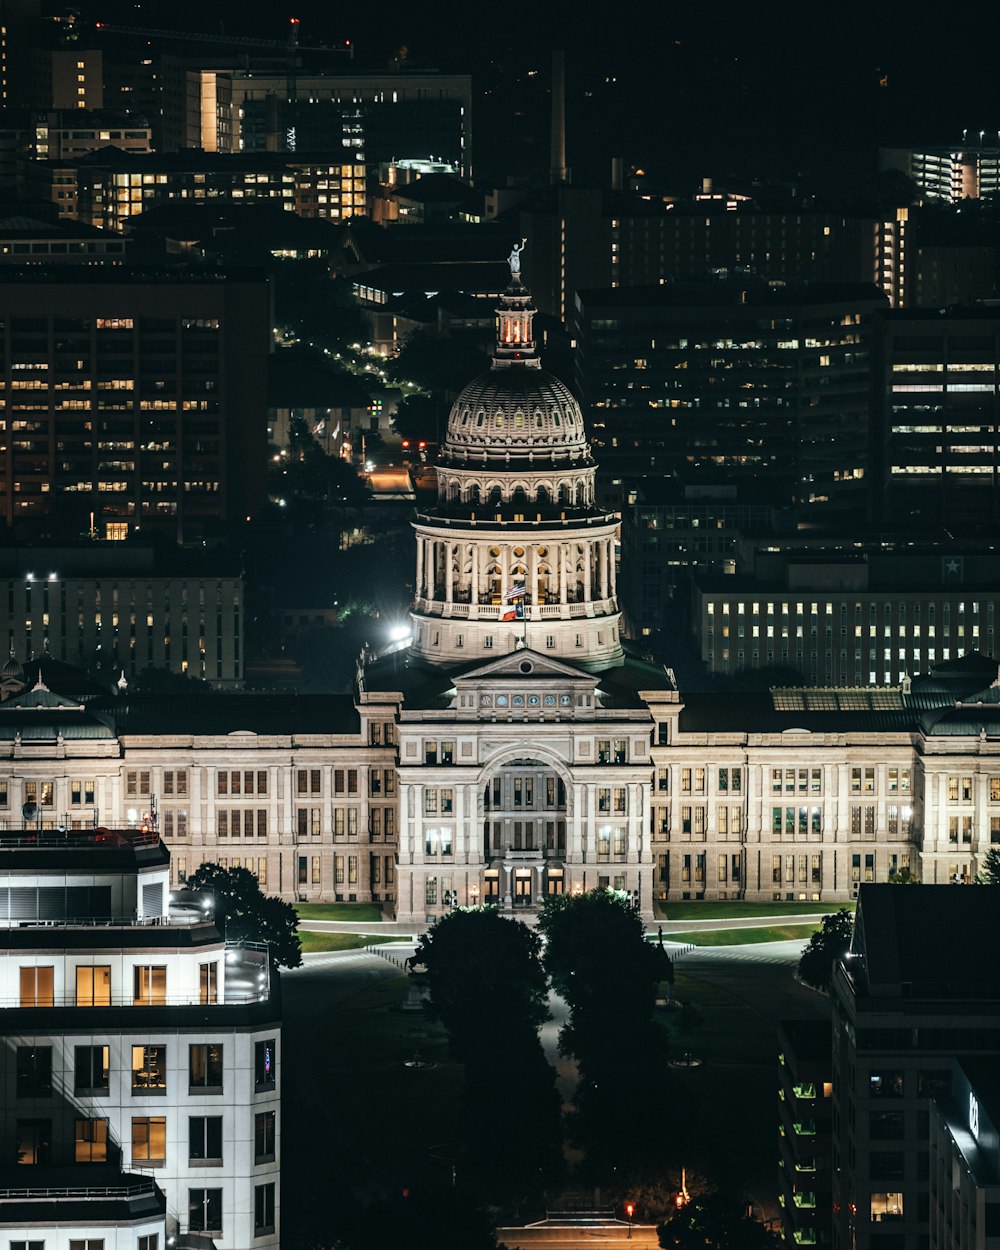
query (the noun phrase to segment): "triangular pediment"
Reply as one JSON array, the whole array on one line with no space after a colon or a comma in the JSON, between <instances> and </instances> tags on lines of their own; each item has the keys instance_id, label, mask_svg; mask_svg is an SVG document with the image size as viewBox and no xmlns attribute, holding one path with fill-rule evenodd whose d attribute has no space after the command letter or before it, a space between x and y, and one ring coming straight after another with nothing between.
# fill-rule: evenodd
<instances>
[{"instance_id":1,"label":"triangular pediment","mask_svg":"<svg viewBox=\"0 0 1000 1250\"><path fill-rule=\"evenodd\" d=\"M499 677L521 679L527 681L555 678L563 680L570 679L592 688L598 685L599 677L585 671L571 664L530 649L522 648L504 655L467 671L455 680L456 687L494 680Z\"/></svg>"}]
</instances>

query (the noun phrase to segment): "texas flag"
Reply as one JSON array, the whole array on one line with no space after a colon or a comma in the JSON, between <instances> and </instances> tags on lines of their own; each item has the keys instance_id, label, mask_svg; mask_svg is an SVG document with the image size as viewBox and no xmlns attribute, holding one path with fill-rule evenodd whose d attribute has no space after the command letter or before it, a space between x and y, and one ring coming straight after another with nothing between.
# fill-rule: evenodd
<instances>
[{"instance_id":1,"label":"texas flag","mask_svg":"<svg viewBox=\"0 0 1000 1250\"><path fill-rule=\"evenodd\" d=\"M501 621L506 622L511 621L524 620L524 607L523 602L518 601L513 607L506 609L501 617Z\"/></svg>"}]
</instances>

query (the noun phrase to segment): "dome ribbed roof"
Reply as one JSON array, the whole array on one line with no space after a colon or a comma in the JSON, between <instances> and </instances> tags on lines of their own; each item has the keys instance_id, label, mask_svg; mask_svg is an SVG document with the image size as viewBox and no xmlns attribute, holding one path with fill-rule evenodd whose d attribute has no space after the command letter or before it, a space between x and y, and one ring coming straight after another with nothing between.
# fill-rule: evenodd
<instances>
[{"instance_id":1,"label":"dome ribbed roof","mask_svg":"<svg viewBox=\"0 0 1000 1250\"><path fill-rule=\"evenodd\" d=\"M455 460L487 460L531 457L541 460L588 461L589 454L581 411L571 392L560 380L540 369L514 364L494 369L475 380L462 391L450 412L444 455Z\"/></svg>"}]
</instances>

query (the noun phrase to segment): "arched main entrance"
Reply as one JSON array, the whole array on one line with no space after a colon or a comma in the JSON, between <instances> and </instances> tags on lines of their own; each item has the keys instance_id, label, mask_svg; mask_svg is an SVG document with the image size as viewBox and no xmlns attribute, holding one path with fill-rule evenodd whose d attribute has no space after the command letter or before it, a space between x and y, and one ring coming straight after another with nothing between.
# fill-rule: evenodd
<instances>
[{"instance_id":1,"label":"arched main entrance","mask_svg":"<svg viewBox=\"0 0 1000 1250\"><path fill-rule=\"evenodd\" d=\"M482 794L483 811L482 846L484 867L483 902L522 910L534 907L542 894L563 892L568 816L567 789L563 778L553 765L533 757L527 756L506 761L486 779Z\"/></svg>"}]
</instances>

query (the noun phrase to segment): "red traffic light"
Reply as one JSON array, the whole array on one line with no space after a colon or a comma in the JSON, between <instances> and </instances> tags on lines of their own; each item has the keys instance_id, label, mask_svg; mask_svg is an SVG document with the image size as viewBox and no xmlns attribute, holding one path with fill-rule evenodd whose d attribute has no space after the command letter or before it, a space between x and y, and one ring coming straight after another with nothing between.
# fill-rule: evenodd
<instances>
[{"instance_id":1,"label":"red traffic light","mask_svg":"<svg viewBox=\"0 0 1000 1250\"><path fill-rule=\"evenodd\" d=\"M425 441L420 441L418 445L418 448L422 450L426 448L427 445Z\"/></svg>"},{"instance_id":2,"label":"red traffic light","mask_svg":"<svg viewBox=\"0 0 1000 1250\"><path fill-rule=\"evenodd\" d=\"M402 448L409 448L410 444L410 440L404 439L402 442Z\"/></svg>"}]
</instances>

